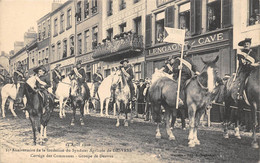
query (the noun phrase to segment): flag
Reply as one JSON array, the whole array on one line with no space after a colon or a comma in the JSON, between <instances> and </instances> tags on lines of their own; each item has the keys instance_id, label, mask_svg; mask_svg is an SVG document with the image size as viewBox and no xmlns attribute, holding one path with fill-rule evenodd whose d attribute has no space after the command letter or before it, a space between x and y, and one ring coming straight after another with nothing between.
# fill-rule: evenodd
<instances>
[{"instance_id":1,"label":"flag","mask_svg":"<svg viewBox=\"0 0 260 163\"><path fill-rule=\"evenodd\" d=\"M165 29L168 35L164 40L164 42L176 43L180 44L184 44L185 36L185 30L174 28L165 27Z\"/></svg>"}]
</instances>

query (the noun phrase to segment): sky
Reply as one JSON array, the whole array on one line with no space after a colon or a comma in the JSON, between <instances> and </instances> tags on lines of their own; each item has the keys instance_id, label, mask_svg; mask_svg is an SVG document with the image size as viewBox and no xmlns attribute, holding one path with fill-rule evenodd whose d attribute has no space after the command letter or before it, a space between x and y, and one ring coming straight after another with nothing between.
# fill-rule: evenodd
<instances>
[{"instance_id":1,"label":"sky","mask_svg":"<svg viewBox=\"0 0 260 163\"><path fill-rule=\"evenodd\" d=\"M34 30L37 31L37 20L44 16L46 14L51 11L51 6L52 0L0 0L0 52L3 51L9 53L9 51L14 49L14 42L17 41L23 41L24 34L30 27L34 27Z\"/></svg>"}]
</instances>

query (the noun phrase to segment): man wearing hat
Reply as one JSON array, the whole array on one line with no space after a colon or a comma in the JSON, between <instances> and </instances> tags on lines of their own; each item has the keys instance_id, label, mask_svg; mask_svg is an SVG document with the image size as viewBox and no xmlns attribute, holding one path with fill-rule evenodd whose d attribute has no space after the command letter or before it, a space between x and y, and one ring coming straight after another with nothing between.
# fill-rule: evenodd
<instances>
[{"instance_id":1,"label":"man wearing hat","mask_svg":"<svg viewBox=\"0 0 260 163\"><path fill-rule=\"evenodd\" d=\"M237 52L239 64L237 71L237 75L234 82L238 82L240 85L238 96L238 100L241 100L242 98L243 93L245 84L245 81L248 76L249 75L241 75L239 76L240 73L238 72L240 71L242 67L247 66L251 67L251 66L255 67L260 65L259 58L260 57L256 55L258 54L252 50L251 47L251 38L245 38L245 39L239 42L238 45L238 46L242 46L244 48ZM249 71L250 71L250 69L246 69ZM248 72L247 74L249 74Z\"/></svg>"},{"instance_id":2,"label":"man wearing hat","mask_svg":"<svg viewBox=\"0 0 260 163\"><path fill-rule=\"evenodd\" d=\"M62 80L62 77L60 72L60 68L61 64L56 64L56 66L53 71L52 74L52 79L53 83L52 81L53 86L52 90L53 88L53 92L54 94L57 88L58 83Z\"/></svg>"},{"instance_id":3,"label":"man wearing hat","mask_svg":"<svg viewBox=\"0 0 260 163\"><path fill-rule=\"evenodd\" d=\"M172 56L171 55L165 63L165 65L163 71L169 74L172 74L173 73L173 69L174 57Z\"/></svg>"},{"instance_id":4,"label":"man wearing hat","mask_svg":"<svg viewBox=\"0 0 260 163\"><path fill-rule=\"evenodd\" d=\"M83 62L80 60L78 60L76 64L76 68L75 66L71 72L70 72L69 76L73 76L73 75L78 79L79 85L79 86L83 85L84 86L86 90L90 90L89 89L85 81L86 79L86 74L84 68L83 70L81 63Z\"/></svg>"},{"instance_id":5,"label":"man wearing hat","mask_svg":"<svg viewBox=\"0 0 260 163\"><path fill-rule=\"evenodd\" d=\"M24 72L22 64L20 61L18 61L16 71L15 69L13 77L14 83L16 85L18 81L22 81L23 77L24 79L24 73L23 75Z\"/></svg>"},{"instance_id":6,"label":"man wearing hat","mask_svg":"<svg viewBox=\"0 0 260 163\"><path fill-rule=\"evenodd\" d=\"M103 80L103 77L101 73L100 72L101 68L99 67L98 67L96 72L93 76L94 91L94 94L93 96L94 98L96 94L99 87L99 86Z\"/></svg>"},{"instance_id":7,"label":"man wearing hat","mask_svg":"<svg viewBox=\"0 0 260 163\"><path fill-rule=\"evenodd\" d=\"M135 100L134 95L135 94L134 91L134 87L132 81L132 80L134 77L132 66L128 64L130 62L126 59L125 59L121 61L120 60L120 64L123 66L120 66L120 68L125 76L130 89L130 93L131 95L130 99L133 101Z\"/></svg>"},{"instance_id":8,"label":"man wearing hat","mask_svg":"<svg viewBox=\"0 0 260 163\"><path fill-rule=\"evenodd\" d=\"M144 83L144 79L140 79L139 81L140 83L137 87L138 91L138 95L137 98L138 96L137 102L138 100L138 106L137 110L138 114L143 114L144 112L145 105L144 102L144 97L145 99L144 94L144 89L146 88L146 84Z\"/></svg>"},{"instance_id":9,"label":"man wearing hat","mask_svg":"<svg viewBox=\"0 0 260 163\"><path fill-rule=\"evenodd\" d=\"M188 56L190 48L191 48L188 44L186 47L186 52L184 52L184 55L182 61L182 66L180 66L180 64L181 58L179 57L176 58L173 64L173 77L177 82L179 75L179 71L181 68L181 77L180 94L180 99L183 101L182 93L181 93L184 86L185 82L193 76L193 72L194 73L198 75L199 73L196 66L195 66L190 57L192 55Z\"/></svg>"}]
</instances>

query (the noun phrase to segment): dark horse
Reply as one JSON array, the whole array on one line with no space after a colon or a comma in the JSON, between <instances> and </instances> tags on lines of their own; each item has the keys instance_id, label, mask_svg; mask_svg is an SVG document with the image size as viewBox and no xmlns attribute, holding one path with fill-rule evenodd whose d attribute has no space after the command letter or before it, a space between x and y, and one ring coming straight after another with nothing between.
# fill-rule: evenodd
<instances>
[{"instance_id":1,"label":"dark horse","mask_svg":"<svg viewBox=\"0 0 260 163\"><path fill-rule=\"evenodd\" d=\"M76 79L72 79L71 94L71 101L73 112L73 117L71 123L72 126L76 125L75 124L76 107L80 109L80 124L83 125L84 125L83 116L84 118L84 106L86 101L89 100L90 96L90 91L88 87L89 86L84 87L84 84L80 84L78 80Z\"/></svg>"},{"instance_id":2,"label":"dark horse","mask_svg":"<svg viewBox=\"0 0 260 163\"><path fill-rule=\"evenodd\" d=\"M27 101L25 110L26 109L29 113L29 118L31 122L33 133L34 146L35 145L36 145L37 134L37 130L40 134L40 144L43 144L44 140L47 140L47 135L46 133L47 125L49 121L54 108L54 104L53 99L49 94L48 98L47 95L43 93L40 93L40 91L37 91L31 88L31 87L28 83L24 82L19 82L19 86L17 95L16 100L21 101L24 96L25 95L28 100Z\"/></svg>"},{"instance_id":3,"label":"dark horse","mask_svg":"<svg viewBox=\"0 0 260 163\"><path fill-rule=\"evenodd\" d=\"M196 144L199 145L200 143L197 137L197 130L200 120L200 118L206 107L210 102L212 98L212 95L214 91L217 77L216 64L218 57L217 57L212 61L207 62L202 60L205 65L200 75L193 78L191 80L186 86L184 90L185 96L185 102L188 108L189 122L190 129L189 132L189 146L193 148ZM172 119L172 116L176 116L177 111L176 108L176 100L177 82L167 77L161 77L155 80L152 79L152 84L149 90L149 101L151 102L152 110L153 117L155 122L157 122L156 138L161 138L160 130L159 128L159 124L161 120L161 104L165 108L166 126L166 130L170 140L176 140L170 128L171 123ZM152 76L154 77L156 73Z\"/></svg>"},{"instance_id":4,"label":"dark horse","mask_svg":"<svg viewBox=\"0 0 260 163\"><path fill-rule=\"evenodd\" d=\"M241 139L239 131L239 124L241 120L241 115L243 107L244 108L250 108L251 110L251 114L253 122L253 127L252 125L253 133L253 138L252 147L255 148L259 148L259 146L256 139L256 127L259 123L259 121L257 117L257 111L259 111L260 101L260 92L259 81L260 77L259 72L259 67L253 67L249 65L243 65L239 68L237 76L238 79L234 81L235 75L232 76L227 82L225 89L225 101L224 122L224 136L225 138L229 138L228 131L228 126L231 121L232 123L232 118L236 119L235 120L235 136L239 139ZM244 100L236 100L239 86L240 78L244 76L248 76L248 78L245 84L245 94L247 98L244 98ZM236 106L239 108L235 110L235 115L233 118L231 115L232 110L232 106Z\"/></svg>"}]
</instances>

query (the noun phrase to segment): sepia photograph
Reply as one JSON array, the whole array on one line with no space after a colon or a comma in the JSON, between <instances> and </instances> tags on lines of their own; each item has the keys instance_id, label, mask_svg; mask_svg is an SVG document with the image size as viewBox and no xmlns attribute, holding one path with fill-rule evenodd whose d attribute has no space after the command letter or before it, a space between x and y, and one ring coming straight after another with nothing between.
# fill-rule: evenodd
<instances>
[{"instance_id":1,"label":"sepia photograph","mask_svg":"<svg viewBox=\"0 0 260 163\"><path fill-rule=\"evenodd\" d=\"M0 163L79 163L84 162L103 163L149 163L192 162L260 162L260 0L0 0Z\"/></svg>"}]
</instances>

